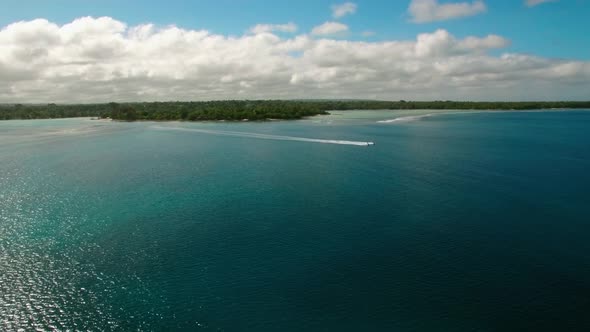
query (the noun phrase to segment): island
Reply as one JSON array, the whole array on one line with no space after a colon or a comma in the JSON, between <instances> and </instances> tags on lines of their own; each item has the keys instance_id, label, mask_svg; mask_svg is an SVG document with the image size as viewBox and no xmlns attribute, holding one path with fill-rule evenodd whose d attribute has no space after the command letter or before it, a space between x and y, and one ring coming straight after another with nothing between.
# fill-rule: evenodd
<instances>
[{"instance_id":1,"label":"island","mask_svg":"<svg viewBox=\"0 0 590 332\"><path fill-rule=\"evenodd\" d=\"M522 110L545 109L590 109L590 101L518 102L478 102L456 101L409 101L341 100L227 100L223 101L208 101L186 102L182 101L166 102L144 102L89 104L0 104L0 120L27 119L49 119L83 117L110 118L114 120L129 121L149 120L154 121L209 121L216 120L241 121L290 120L325 114L329 111L360 110L401 110L424 109L453 110Z\"/></svg>"}]
</instances>

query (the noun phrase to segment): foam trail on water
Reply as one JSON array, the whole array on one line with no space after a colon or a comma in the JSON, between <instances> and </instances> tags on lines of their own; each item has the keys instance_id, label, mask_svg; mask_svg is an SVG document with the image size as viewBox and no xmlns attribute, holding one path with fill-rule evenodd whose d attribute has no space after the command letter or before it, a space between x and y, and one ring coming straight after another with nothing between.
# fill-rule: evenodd
<instances>
[{"instance_id":1,"label":"foam trail on water","mask_svg":"<svg viewBox=\"0 0 590 332\"><path fill-rule=\"evenodd\" d=\"M377 123L387 123L406 122L415 121L424 118L429 117L435 115L433 114L423 114L425 115L405 116L392 119L377 121Z\"/></svg>"},{"instance_id":2,"label":"foam trail on water","mask_svg":"<svg viewBox=\"0 0 590 332\"><path fill-rule=\"evenodd\" d=\"M341 140L335 140L321 139L286 136L272 135L255 133L215 130L211 130L191 128L156 126L151 127L158 130L168 130L192 132L215 135L261 139L271 140L292 141L315 143L344 145L363 146L368 146L375 144L372 142L355 141Z\"/></svg>"}]
</instances>

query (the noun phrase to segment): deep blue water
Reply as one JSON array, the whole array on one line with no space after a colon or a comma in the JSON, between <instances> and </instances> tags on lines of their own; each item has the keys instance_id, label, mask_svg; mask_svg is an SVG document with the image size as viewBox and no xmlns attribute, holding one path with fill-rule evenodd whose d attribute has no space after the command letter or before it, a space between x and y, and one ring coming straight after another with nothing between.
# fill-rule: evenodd
<instances>
[{"instance_id":1,"label":"deep blue water","mask_svg":"<svg viewBox=\"0 0 590 332\"><path fill-rule=\"evenodd\" d=\"M83 119L0 122L0 330L30 329L233 331L590 331L590 111L550 111L459 114L442 114L387 123L376 122L397 117L392 112L354 112L291 122L247 123L111 123ZM376 142L374 147L306 142L261 135Z\"/></svg>"}]
</instances>

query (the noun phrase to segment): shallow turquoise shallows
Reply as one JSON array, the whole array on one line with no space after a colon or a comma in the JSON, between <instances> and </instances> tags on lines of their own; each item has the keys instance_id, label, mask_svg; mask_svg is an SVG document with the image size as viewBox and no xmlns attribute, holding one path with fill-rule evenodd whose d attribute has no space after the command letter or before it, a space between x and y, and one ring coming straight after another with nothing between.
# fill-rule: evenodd
<instances>
[{"instance_id":1,"label":"shallow turquoise shallows","mask_svg":"<svg viewBox=\"0 0 590 332\"><path fill-rule=\"evenodd\" d=\"M253 123L120 123L82 119L0 122L0 330L193 331L590 331L590 111L553 111L531 112L341 112L300 121Z\"/></svg>"}]
</instances>

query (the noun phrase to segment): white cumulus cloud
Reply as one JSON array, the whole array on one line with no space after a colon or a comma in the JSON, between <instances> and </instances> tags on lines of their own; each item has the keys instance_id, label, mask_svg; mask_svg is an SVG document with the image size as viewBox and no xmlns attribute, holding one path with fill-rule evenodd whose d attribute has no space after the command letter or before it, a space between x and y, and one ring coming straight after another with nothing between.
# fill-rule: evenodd
<instances>
[{"instance_id":1,"label":"white cumulus cloud","mask_svg":"<svg viewBox=\"0 0 590 332\"><path fill-rule=\"evenodd\" d=\"M250 28L248 32L255 34L273 32L278 32L295 33L298 29L297 25L291 22L286 24L258 24Z\"/></svg>"},{"instance_id":2,"label":"white cumulus cloud","mask_svg":"<svg viewBox=\"0 0 590 332\"><path fill-rule=\"evenodd\" d=\"M356 13L357 7L358 6L354 3L350 2L346 2L346 3L335 5L332 6L332 16L335 18L339 18L343 17L347 15Z\"/></svg>"},{"instance_id":3,"label":"white cumulus cloud","mask_svg":"<svg viewBox=\"0 0 590 332\"><path fill-rule=\"evenodd\" d=\"M415 47L415 54L420 57L425 56L429 57L437 55L442 56L457 55L463 53L481 53L493 49L504 48L511 43L506 39L496 35L489 35L483 38L471 36L461 40L458 40L445 30L440 29L432 33L426 33L418 35Z\"/></svg>"},{"instance_id":4,"label":"white cumulus cloud","mask_svg":"<svg viewBox=\"0 0 590 332\"><path fill-rule=\"evenodd\" d=\"M337 22L326 22L322 24L313 28L311 33L314 35L323 36L339 34L345 32L347 32L349 29L347 25Z\"/></svg>"},{"instance_id":5,"label":"white cumulus cloud","mask_svg":"<svg viewBox=\"0 0 590 332\"><path fill-rule=\"evenodd\" d=\"M412 0L409 6L408 11L412 18L412 21L416 23L423 23L435 21L440 21L476 15L485 12L487 8L483 0L476 0L472 2L463 2L441 3L437 0Z\"/></svg>"},{"instance_id":6,"label":"white cumulus cloud","mask_svg":"<svg viewBox=\"0 0 590 332\"><path fill-rule=\"evenodd\" d=\"M459 38L444 30L420 34L415 39L379 41L372 42L325 38L317 39L305 34L286 36L274 34L275 29L263 29L240 36L226 36L203 30L184 29L174 26L160 27L150 24L132 26L108 17L96 18L84 17L63 26L43 19L13 23L0 29L0 103L144 101L238 99L353 98L395 100L403 99L412 100L452 99L467 100L518 100L587 99L590 88L590 61L552 59L531 55L489 52L508 46L509 41L500 36L494 35Z\"/></svg>"}]
</instances>

